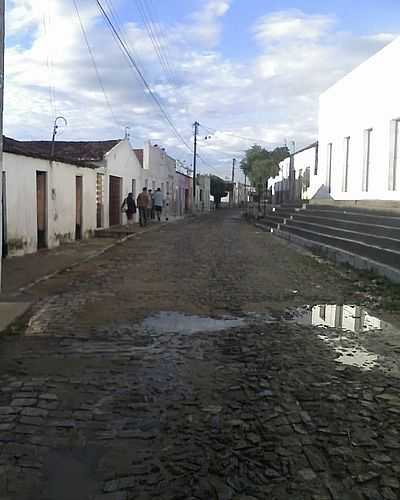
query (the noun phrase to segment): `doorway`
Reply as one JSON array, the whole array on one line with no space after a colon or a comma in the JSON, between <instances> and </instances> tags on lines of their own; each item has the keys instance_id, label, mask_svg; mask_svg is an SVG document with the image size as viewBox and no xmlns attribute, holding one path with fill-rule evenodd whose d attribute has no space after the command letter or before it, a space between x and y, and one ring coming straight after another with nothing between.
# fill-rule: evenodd
<instances>
[{"instance_id":1,"label":"doorway","mask_svg":"<svg viewBox=\"0 0 400 500\"><path fill-rule=\"evenodd\" d=\"M36 173L37 206L37 249L47 248L47 173L38 171Z\"/></svg>"},{"instance_id":2,"label":"doorway","mask_svg":"<svg viewBox=\"0 0 400 500\"><path fill-rule=\"evenodd\" d=\"M190 208L189 195L189 189L185 189L185 203L184 210L186 214L188 212Z\"/></svg>"},{"instance_id":3,"label":"doorway","mask_svg":"<svg viewBox=\"0 0 400 500\"><path fill-rule=\"evenodd\" d=\"M96 228L102 228L104 224L104 174L97 174L96 183Z\"/></svg>"},{"instance_id":4,"label":"doorway","mask_svg":"<svg viewBox=\"0 0 400 500\"><path fill-rule=\"evenodd\" d=\"M82 176L76 176L76 216L75 239L78 240L82 240L82 211L83 199L82 201L83 193L83 181Z\"/></svg>"},{"instance_id":5,"label":"doorway","mask_svg":"<svg viewBox=\"0 0 400 500\"><path fill-rule=\"evenodd\" d=\"M109 225L112 226L121 225L121 204L122 182L122 178L114 176L110 176L109 187Z\"/></svg>"},{"instance_id":6,"label":"doorway","mask_svg":"<svg viewBox=\"0 0 400 500\"><path fill-rule=\"evenodd\" d=\"M6 172L2 171L2 199L1 203L2 215L2 256L5 257L8 255L7 232L7 212L6 189Z\"/></svg>"}]
</instances>

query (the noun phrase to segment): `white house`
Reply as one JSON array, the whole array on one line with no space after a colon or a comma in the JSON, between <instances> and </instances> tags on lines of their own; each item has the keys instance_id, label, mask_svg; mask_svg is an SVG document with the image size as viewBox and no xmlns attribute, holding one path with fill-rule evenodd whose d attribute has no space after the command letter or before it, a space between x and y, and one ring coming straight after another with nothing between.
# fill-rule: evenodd
<instances>
[{"instance_id":1,"label":"white house","mask_svg":"<svg viewBox=\"0 0 400 500\"><path fill-rule=\"evenodd\" d=\"M319 131L320 159L317 178L312 179L311 189L317 193L316 200L327 198L332 202L344 203L355 200L362 201L361 205L374 207L378 199L381 206L394 206L400 199L400 101L399 97L400 73L397 63L400 57L400 38L398 38L354 70L321 95L319 115Z\"/></svg>"},{"instance_id":2,"label":"white house","mask_svg":"<svg viewBox=\"0 0 400 500\"><path fill-rule=\"evenodd\" d=\"M201 175L197 175L196 184L195 206L195 210L202 212L209 212L211 209L211 179L210 175Z\"/></svg>"},{"instance_id":3,"label":"white house","mask_svg":"<svg viewBox=\"0 0 400 500\"><path fill-rule=\"evenodd\" d=\"M317 183L312 180L318 176L319 154L319 149L317 142L296 151L280 163L280 167L279 174L274 178L268 180L268 186L274 203L280 203L292 201L309 200L313 198L318 189Z\"/></svg>"},{"instance_id":4,"label":"white house","mask_svg":"<svg viewBox=\"0 0 400 500\"><path fill-rule=\"evenodd\" d=\"M176 209L177 191L176 167L177 163L176 160L168 155L165 150L157 145L152 145L149 141L145 143L144 149L135 149L133 150L139 162L141 162L143 168L142 173L142 186L154 191L160 188L165 197L169 193L171 201L171 212L175 213Z\"/></svg>"},{"instance_id":5,"label":"white house","mask_svg":"<svg viewBox=\"0 0 400 500\"><path fill-rule=\"evenodd\" d=\"M131 148L128 140L63 142L56 142L53 158L50 155L51 143L47 141L17 141L5 138L4 146L3 181L4 215L3 251L11 256L34 252L39 248L52 248L63 242L90 237L95 229L108 227L125 223L125 215L121 213L121 205L124 197L142 183L142 168Z\"/></svg>"},{"instance_id":6,"label":"white house","mask_svg":"<svg viewBox=\"0 0 400 500\"><path fill-rule=\"evenodd\" d=\"M143 181L143 169L141 163L132 149L128 139L117 141L111 141L115 144L110 144L106 151L99 151L99 155L92 160L99 168L97 172L97 228L106 228L126 223L126 216L121 211L122 202L129 192L133 193L135 199L141 190ZM103 144L110 142L104 141Z\"/></svg>"},{"instance_id":7,"label":"white house","mask_svg":"<svg viewBox=\"0 0 400 500\"><path fill-rule=\"evenodd\" d=\"M52 248L65 241L89 237L96 227L96 169L94 165L84 162L50 161L47 148L47 155L35 149L31 144L4 138L3 171L3 253L11 256L34 252L39 248Z\"/></svg>"}]
</instances>

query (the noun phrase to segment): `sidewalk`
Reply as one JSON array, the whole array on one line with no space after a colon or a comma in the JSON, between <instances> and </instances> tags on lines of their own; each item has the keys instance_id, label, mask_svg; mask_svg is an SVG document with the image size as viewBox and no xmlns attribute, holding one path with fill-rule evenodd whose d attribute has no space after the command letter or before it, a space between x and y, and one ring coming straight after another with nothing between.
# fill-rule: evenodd
<instances>
[{"instance_id":1,"label":"sidewalk","mask_svg":"<svg viewBox=\"0 0 400 500\"><path fill-rule=\"evenodd\" d=\"M145 228L141 228L138 223L128 228L119 226L113 235L113 230L107 230L107 237L94 238L66 244L53 249L46 249L20 257L15 257L4 259L2 265L2 291L0 294L0 302L6 300L10 296L15 296L27 289L37 282L48 278L69 267L77 265L85 260L89 260L106 251L116 245L137 234L154 230L164 225L152 224Z\"/></svg>"}]
</instances>

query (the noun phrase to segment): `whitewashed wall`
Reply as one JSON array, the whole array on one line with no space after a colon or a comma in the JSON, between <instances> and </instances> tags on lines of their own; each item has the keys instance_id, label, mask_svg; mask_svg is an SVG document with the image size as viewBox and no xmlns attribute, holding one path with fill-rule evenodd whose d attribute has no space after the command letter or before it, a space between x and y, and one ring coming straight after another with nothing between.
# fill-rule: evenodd
<instances>
[{"instance_id":1,"label":"whitewashed wall","mask_svg":"<svg viewBox=\"0 0 400 500\"><path fill-rule=\"evenodd\" d=\"M165 196L168 189L172 204L171 209L174 213L176 209L177 191L176 164L176 160L172 158L161 148L157 146L153 146L149 141L145 143L144 150L143 181L143 187L146 186L152 190L160 188Z\"/></svg>"},{"instance_id":2,"label":"whitewashed wall","mask_svg":"<svg viewBox=\"0 0 400 500\"><path fill-rule=\"evenodd\" d=\"M204 212L210 211L211 207L210 195L211 185L211 179L209 175L198 175L197 178L196 188L195 205L195 209L199 211L206 211Z\"/></svg>"},{"instance_id":3,"label":"whitewashed wall","mask_svg":"<svg viewBox=\"0 0 400 500\"><path fill-rule=\"evenodd\" d=\"M123 200L132 190L132 181L136 180L136 198L142 189L144 180L143 169L139 161L134 153L128 140L122 140L105 155L104 162L101 162L102 168L98 168L98 173L105 174L104 185L104 197L103 201L104 207L103 227L109 228L109 177L113 176L122 178L122 182L121 205ZM122 218L121 223L126 224L126 214L121 214Z\"/></svg>"},{"instance_id":4,"label":"whitewashed wall","mask_svg":"<svg viewBox=\"0 0 400 500\"><path fill-rule=\"evenodd\" d=\"M295 173L295 178L298 183L301 176L304 182L307 175L307 170L309 173L309 186L302 189L302 200L310 200L315 194L318 188L317 184L314 180L317 178L316 171L316 166L318 163L318 145L312 145L293 154L293 165ZM272 195L276 195L277 191L289 191L290 156L280 163L280 170L278 175L274 178L268 180L268 188L272 190Z\"/></svg>"},{"instance_id":5,"label":"whitewashed wall","mask_svg":"<svg viewBox=\"0 0 400 500\"><path fill-rule=\"evenodd\" d=\"M36 175L37 171L47 172L47 239L48 247L53 248L63 242L75 239L76 210L76 176L82 176L83 180L82 231L82 238L88 238L96 227L96 170L58 162L52 162L8 153L4 153L3 160L3 169L6 173L7 229L7 238L10 256L35 252L37 248L37 212Z\"/></svg>"},{"instance_id":6,"label":"whitewashed wall","mask_svg":"<svg viewBox=\"0 0 400 500\"><path fill-rule=\"evenodd\" d=\"M397 166L397 181L396 190L389 190L389 167L393 157L393 140L392 121L400 118L400 72L398 66L400 55L400 38L397 39L353 71L320 96L319 126L320 162L318 178L313 181L314 191L323 185L327 186L328 144L333 144L331 184L331 197L336 200L400 200L400 160ZM368 191L363 191L362 185L364 157L364 130L372 128L370 177ZM348 192L343 192L343 173L345 161L345 137L350 137L348 177Z\"/></svg>"}]
</instances>

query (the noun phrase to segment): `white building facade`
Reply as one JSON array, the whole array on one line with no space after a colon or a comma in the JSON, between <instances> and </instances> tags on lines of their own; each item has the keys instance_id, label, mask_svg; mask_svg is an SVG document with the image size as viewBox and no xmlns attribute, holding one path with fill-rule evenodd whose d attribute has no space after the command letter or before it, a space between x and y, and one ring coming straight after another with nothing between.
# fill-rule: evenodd
<instances>
[{"instance_id":1,"label":"white building facade","mask_svg":"<svg viewBox=\"0 0 400 500\"><path fill-rule=\"evenodd\" d=\"M397 63L400 57L400 37L362 64L321 95L319 117L319 147L320 145L318 176L312 180L312 191L319 192L317 198L327 198L334 201L342 202L358 200L366 202L378 200L388 202L400 200L400 101L399 97L400 73Z\"/></svg>"},{"instance_id":2,"label":"white building facade","mask_svg":"<svg viewBox=\"0 0 400 500\"><path fill-rule=\"evenodd\" d=\"M127 197L128 193L132 192L135 199L141 190L143 181L143 169L137 157L131 147L129 140L125 139L117 142L110 150L106 152L101 160L96 161L96 165L99 167L97 171L96 193L97 215L97 228L106 228L127 223L126 215L120 211L123 200Z\"/></svg>"},{"instance_id":3,"label":"white building facade","mask_svg":"<svg viewBox=\"0 0 400 500\"><path fill-rule=\"evenodd\" d=\"M64 242L91 237L96 227L96 169L61 162L29 157L5 152L3 158L3 208L3 254L14 256L35 252L41 248L53 248Z\"/></svg>"},{"instance_id":4,"label":"white building facade","mask_svg":"<svg viewBox=\"0 0 400 500\"><path fill-rule=\"evenodd\" d=\"M318 178L319 158L319 150L318 143L314 143L297 151L282 161L280 164L279 174L274 178L268 179L268 189L272 198L273 203L278 203L293 202L312 199L318 189L318 183L314 180Z\"/></svg>"},{"instance_id":5,"label":"white building facade","mask_svg":"<svg viewBox=\"0 0 400 500\"><path fill-rule=\"evenodd\" d=\"M197 175L196 184L195 207L194 207L196 211L203 212L209 212L211 209L211 179L209 175L201 174Z\"/></svg>"},{"instance_id":6,"label":"white building facade","mask_svg":"<svg viewBox=\"0 0 400 500\"><path fill-rule=\"evenodd\" d=\"M3 255L14 256L34 252L41 248L53 248L62 243L83 239L93 236L96 229L106 228L126 223L126 215L120 210L123 200L129 192L135 192L142 183L143 170L130 145L129 140L72 142L56 142L54 157L50 158L50 143L46 141L16 141L5 137L5 148L2 177L3 211Z\"/></svg>"}]
</instances>

